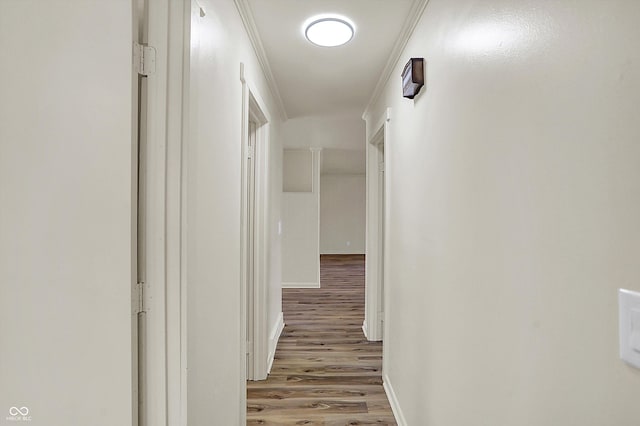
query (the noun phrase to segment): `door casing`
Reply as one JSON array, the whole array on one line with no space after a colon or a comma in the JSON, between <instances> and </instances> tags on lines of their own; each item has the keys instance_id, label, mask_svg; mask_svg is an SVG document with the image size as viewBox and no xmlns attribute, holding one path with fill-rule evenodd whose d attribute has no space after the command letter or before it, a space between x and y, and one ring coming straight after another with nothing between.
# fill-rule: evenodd
<instances>
[{"instance_id":1,"label":"door casing","mask_svg":"<svg viewBox=\"0 0 640 426\"><path fill-rule=\"evenodd\" d=\"M391 118L391 109L387 108L384 114L373 128L372 135L368 139L366 150L367 154L367 173L366 232L365 302L365 318L363 324L363 331L369 341L383 341L387 313L384 308L388 290L388 261L389 253L387 249L388 234L389 200L388 188L389 172L389 129ZM380 170L380 164L384 164L384 170Z\"/></svg>"},{"instance_id":2,"label":"door casing","mask_svg":"<svg viewBox=\"0 0 640 426\"><path fill-rule=\"evenodd\" d=\"M269 119L264 102L253 84L245 77L244 64L240 64L240 73L243 97L242 136L242 194L248 194L250 186L248 165L252 163L247 161L250 153L250 141L254 146L251 155L253 160L255 185L253 203L248 203L248 197L243 195L241 219L241 300L244 304L241 308L241 349L242 365L248 367L243 377L241 400L246 400L244 380L262 380L267 378L269 366L268 357L268 301L269 263L268 259L269 227L269 154L270 150L269 133ZM249 253L250 236L249 217L253 215L253 251ZM251 365L247 366L247 352L251 351L249 358ZM241 404L243 409L242 418L247 415L244 409L246 404Z\"/></svg>"},{"instance_id":3,"label":"door casing","mask_svg":"<svg viewBox=\"0 0 640 426\"><path fill-rule=\"evenodd\" d=\"M138 234L138 246L143 249L139 259L144 291L144 332L140 336L139 346L144 349L140 354L139 388L144 391L139 399L139 426L183 426L187 425L186 292L186 178L186 143L189 127L182 124L188 122L189 86L189 49L192 0L175 1L165 0L136 0L134 5L143 16L138 17L138 25L144 25L143 37L137 42L153 47L156 51L155 70L144 79L146 91L139 101L145 103L139 108L146 113L140 117L146 143L140 152L141 180L144 184L139 203L144 209L140 222L144 228Z\"/></svg>"}]
</instances>

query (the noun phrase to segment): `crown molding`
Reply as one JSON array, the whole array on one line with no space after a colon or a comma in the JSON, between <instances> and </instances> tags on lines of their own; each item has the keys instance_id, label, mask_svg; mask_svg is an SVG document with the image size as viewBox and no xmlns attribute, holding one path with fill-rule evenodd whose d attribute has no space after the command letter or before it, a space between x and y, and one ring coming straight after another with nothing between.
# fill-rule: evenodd
<instances>
[{"instance_id":1,"label":"crown molding","mask_svg":"<svg viewBox=\"0 0 640 426\"><path fill-rule=\"evenodd\" d=\"M287 113L274 77L256 25L250 5L248 0L234 0L235 4L259 62L270 90L273 96L281 117L284 121L288 119Z\"/></svg>"},{"instance_id":2,"label":"crown molding","mask_svg":"<svg viewBox=\"0 0 640 426\"><path fill-rule=\"evenodd\" d=\"M367 119L371 108L378 100L393 71L417 25L421 18L430 0L414 0L403 26L401 32L396 41L383 71L379 79L368 104L362 116L363 121Z\"/></svg>"}]
</instances>

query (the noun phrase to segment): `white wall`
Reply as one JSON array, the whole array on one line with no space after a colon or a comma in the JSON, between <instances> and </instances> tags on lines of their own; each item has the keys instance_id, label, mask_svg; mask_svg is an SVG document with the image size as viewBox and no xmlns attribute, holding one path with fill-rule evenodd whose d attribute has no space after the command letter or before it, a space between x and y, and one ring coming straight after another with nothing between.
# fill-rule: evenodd
<instances>
[{"instance_id":1,"label":"white wall","mask_svg":"<svg viewBox=\"0 0 640 426\"><path fill-rule=\"evenodd\" d=\"M283 127L284 148L308 148L312 147L331 148L337 148L345 150L363 150L365 143L365 124L362 119L360 112L341 112L333 115L300 117L287 120Z\"/></svg>"},{"instance_id":2,"label":"white wall","mask_svg":"<svg viewBox=\"0 0 640 426\"><path fill-rule=\"evenodd\" d=\"M268 308L268 330L270 334L281 325L282 313L282 236L281 232L283 217L283 202L282 198L283 177L282 173L283 167L283 153L280 126L276 125L276 129L271 139L271 151L269 155L269 160L271 169L270 180L270 203L270 231L269 273ZM271 335L271 345L277 345L276 336Z\"/></svg>"},{"instance_id":3,"label":"white wall","mask_svg":"<svg viewBox=\"0 0 640 426\"><path fill-rule=\"evenodd\" d=\"M386 378L409 425L486 426L600 425L635 426L640 418L640 372L618 360L617 287L640 290L640 226L640 128L637 115L640 98L639 2L626 0L536 1L486 0L432 0L367 120L369 136L387 106L393 109L387 141L389 286ZM426 57L427 84L415 101L401 98L399 73L409 57Z\"/></svg>"},{"instance_id":4,"label":"white wall","mask_svg":"<svg viewBox=\"0 0 640 426\"><path fill-rule=\"evenodd\" d=\"M283 209L282 278L284 287L319 287L319 238L318 225L319 221L318 206L318 193L302 193L284 192L283 197Z\"/></svg>"},{"instance_id":5,"label":"white wall","mask_svg":"<svg viewBox=\"0 0 640 426\"><path fill-rule=\"evenodd\" d=\"M284 160L308 163L305 165L289 166L290 171L296 169L298 173L288 175L287 179L295 179L299 174L308 172L312 177L311 192L283 192L282 217L282 287L299 288L308 287L315 288L320 287L320 223L320 172L321 150L315 148L310 151L311 157L285 155Z\"/></svg>"},{"instance_id":6,"label":"white wall","mask_svg":"<svg viewBox=\"0 0 640 426\"><path fill-rule=\"evenodd\" d=\"M359 174L366 175L366 163L365 148L363 144L362 149L354 150L350 150L330 148L323 149L322 156L321 174L332 174L336 175L344 174L348 175ZM366 138L364 132L359 137L363 140Z\"/></svg>"},{"instance_id":7,"label":"white wall","mask_svg":"<svg viewBox=\"0 0 640 426\"><path fill-rule=\"evenodd\" d=\"M363 174L350 175L346 174L321 175L320 196L320 254L365 254L365 210L366 180Z\"/></svg>"},{"instance_id":8,"label":"white wall","mask_svg":"<svg viewBox=\"0 0 640 426\"><path fill-rule=\"evenodd\" d=\"M311 150L307 149L285 149L283 153L283 191L288 192L312 192L313 188L313 160Z\"/></svg>"},{"instance_id":9,"label":"white wall","mask_svg":"<svg viewBox=\"0 0 640 426\"><path fill-rule=\"evenodd\" d=\"M266 104L269 118L272 169L270 210L271 262L278 262L280 241L276 225L280 222L281 158L280 118L233 1L213 0L198 0L207 14L200 18L198 8L193 1L190 86L190 131L187 149L187 228L188 349L188 421L190 426L217 424L224 425L238 425L245 410L243 398L245 391L244 383L240 381L243 359L240 353L240 296L241 180L242 84L240 80L240 62L245 63L245 76ZM281 311L279 265L270 267L269 299L275 306L269 306L269 321L275 323Z\"/></svg>"},{"instance_id":10,"label":"white wall","mask_svg":"<svg viewBox=\"0 0 640 426\"><path fill-rule=\"evenodd\" d=\"M132 244L134 231L132 217L133 158L132 129L132 6L129 0L94 2L79 0L8 0L0 3L0 423L57 426L80 424L101 426L132 425L133 408L132 401L131 292L133 276ZM6 419L12 406L29 408L30 422L14 422Z\"/></svg>"}]
</instances>

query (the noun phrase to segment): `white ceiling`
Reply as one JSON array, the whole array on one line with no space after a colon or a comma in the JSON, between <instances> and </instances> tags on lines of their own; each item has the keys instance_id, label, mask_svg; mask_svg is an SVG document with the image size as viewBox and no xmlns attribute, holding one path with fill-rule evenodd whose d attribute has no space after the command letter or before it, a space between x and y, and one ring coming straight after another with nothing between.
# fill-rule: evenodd
<instances>
[{"instance_id":1,"label":"white ceiling","mask_svg":"<svg viewBox=\"0 0 640 426\"><path fill-rule=\"evenodd\" d=\"M344 110L355 110L364 111L397 41L411 18L411 13L419 1L415 0L245 0L251 15L284 107L286 115L290 118L313 115L322 115ZM329 48L315 46L305 39L301 28L305 20L313 15L334 13L349 17L356 25L356 36L344 46Z\"/></svg>"}]
</instances>

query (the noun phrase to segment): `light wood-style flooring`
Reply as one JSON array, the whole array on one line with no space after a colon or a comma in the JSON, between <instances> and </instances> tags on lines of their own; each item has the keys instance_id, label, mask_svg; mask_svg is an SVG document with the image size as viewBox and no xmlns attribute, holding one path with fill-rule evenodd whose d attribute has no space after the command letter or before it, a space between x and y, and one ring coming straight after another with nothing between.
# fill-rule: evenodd
<instances>
[{"instance_id":1,"label":"light wood-style flooring","mask_svg":"<svg viewBox=\"0 0 640 426\"><path fill-rule=\"evenodd\" d=\"M364 255L322 255L321 260L321 289L283 289L283 307L285 327L278 346L270 376L266 381L248 382L247 397L247 425L311 425L315 426L372 425L396 425L395 421L382 385L381 373L382 345L378 342L367 342L361 329L364 317Z\"/></svg>"}]
</instances>

